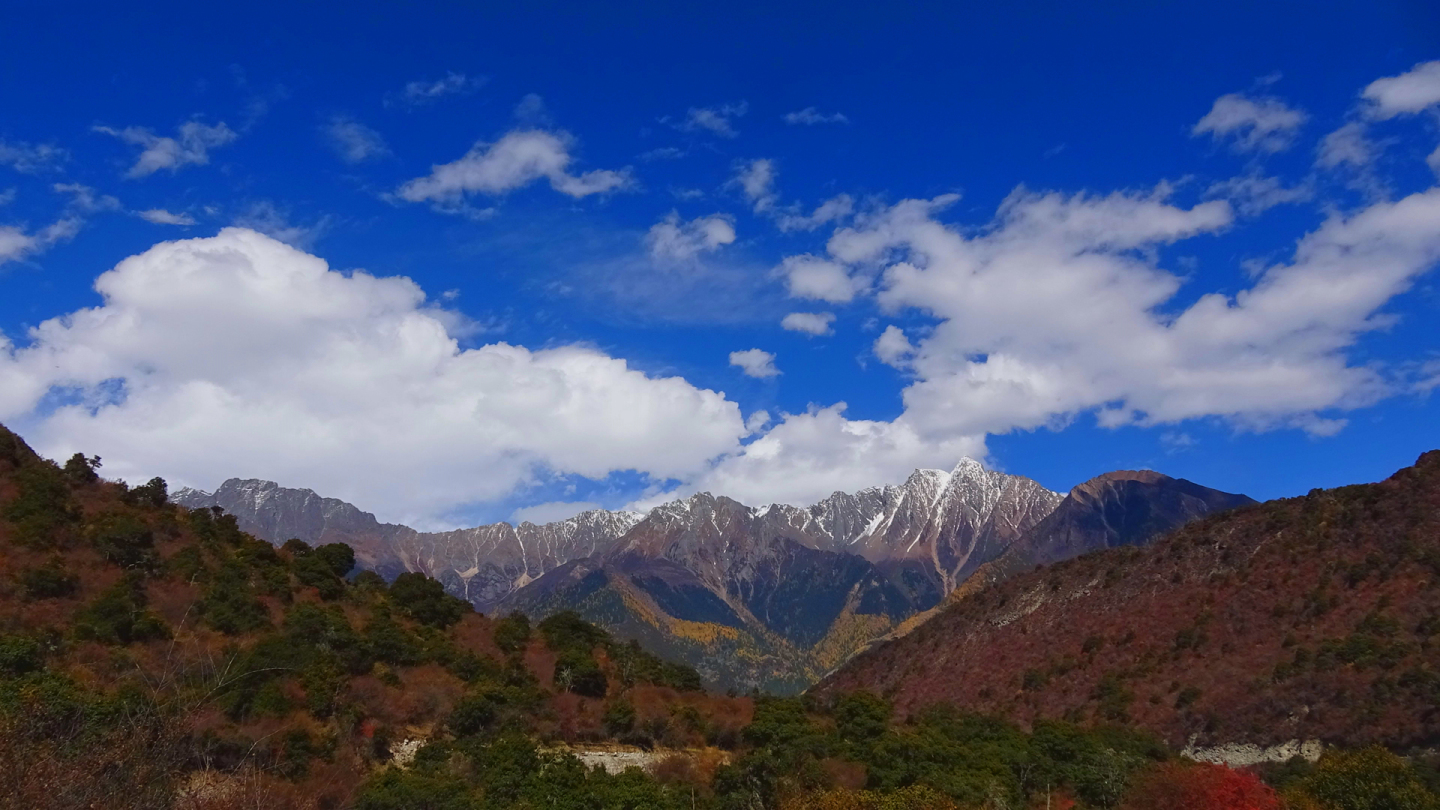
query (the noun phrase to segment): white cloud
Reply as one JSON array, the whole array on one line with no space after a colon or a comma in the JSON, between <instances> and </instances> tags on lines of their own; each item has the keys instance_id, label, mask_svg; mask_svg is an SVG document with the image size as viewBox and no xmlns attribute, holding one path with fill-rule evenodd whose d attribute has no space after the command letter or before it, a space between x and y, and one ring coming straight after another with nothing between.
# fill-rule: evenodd
<instances>
[{"instance_id":1,"label":"white cloud","mask_svg":"<svg viewBox=\"0 0 1440 810\"><path fill-rule=\"evenodd\" d=\"M782 328L791 331L801 332L813 336L824 336L832 334L831 325L835 319L834 313L825 312L817 313L805 312L793 312L786 315L781 322Z\"/></svg>"},{"instance_id":2,"label":"white cloud","mask_svg":"<svg viewBox=\"0 0 1440 810\"><path fill-rule=\"evenodd\" d=\"M830 114L821 113L813 106L799 111L788 113L783 116L783 120L788 124L812 125L834 123L848 123L848 117L838 112Z\"/></svg>"},{"instance_id":3,"label":"white cloud","mask_svg":"<svg viewBox=\"0 0 1440 810\"><path fill-rule=\"evenodd\" d=\"M27 174L33 174L55 169L61 164L68 160L68 152L58 147L47 144L10 143L0 140L0 165L8 166L16 171Z\"/></svg>"},{"instance_id":4,"label":"white cloud","mask_svg":"<svg viewBox=\"0 0 1440 810\"><path fill-rule=\"evenodd\" d=\"M729 353L729 360L730 364L741 368L747 376L758 378L768 378L776 376L782 373L774 366L775 355L757 348Z\"/></svg>"},{"instance_id":5,"label":"white cloud","mask_svg":"<svg viewBox=\"0 0 1440 810\"><path fill-rule=\"evenodd\" d=\"M911 358L915 355L916 349L902 330L897 326L889 325L875 341L873 347L874 355L884 363L898 369L909 368Z\"/></svg>"},{"instance_id":6,"label":"white cloud","mask_svg":"<svg viewBox=\"0 0 1440 810\"><path fill-rule=\"evenodd\" d=\"M752 435L761 431L771 422L771 416L768 411L764 410L753 411L746 419L745 424L747 435Z\"/></svg>"},{"instance_id":7,"label":"white cloud","mask_svg":"<svg viewBox=\"0 0 1440 810\"><path fill-rule=\"evenodd\" d=\"M445 96L467 94L475 91L488 81L488 77L469 77L461 73L449 72L445 78L437 80L418 80L407 83L401 91L386 96L385 101L386 106L397 104L413 107L429 104Z\"/></svg>"},{"instance_id":8,"label":"white cloud","mask_svg":"<svg viewBox=\"0 0 1440 810\"><path fill-rule=\"evenodd\" d=\"M1278 205L1309 201L1314 195L1314 188L1308 181L1296 186L1287 188L1278 178L1252 173L1212 184L1205 192L1206 198L1229 199L1242 214L1256 215Z\"/></svg>"},{"instance_id":9,"label":"white cloud","mask_svg":"<svg viewBox=\"0 0 1440 810\"><path fill-rule=\"evenodd\" d=\"M952 468L961 457L984 458L986 453L984 436L961 436L935 440L921 435L902 418L891 422L845 419L845 402L826 408L814 408L802 414L786 414L778 425L734 454L725 457L708 472L683 488L652 499L651 503L696 491L721 493L753 506L775 502L808 505L838 491L851 492L874 485L903 482L916 468Z\"/></svg>"},{"instance_id":10,"label":"white cloud","mask_svg":"<svg viewBox=\"0 0 1440 810\"><path fill-rule=\"evenodd\" d=\"M736 234L732 218L723 214L714 214L695 218L687 222L682 222L677 212L673 211L649 230L645 238L647 249L652 258L661 261L682 262L692 260L701 253L710 252L735 241Z\"/></svg>"},{"instance_id":11,"label":"white cloud","mask_svg":"<svg viewBox=\"0 0 1440 810\"><path fill-rule=\"evenodd\" d=\"M269 201L261 201L251 205L233 219L233 226L255 231L302 250L309 249L329 230L331 218L327 215L308 225L292 222L288 213L279 209L275 204Z\"/></svg>"},{"instance_id":12,"label":"white cloud","mask_svg":"<svg viewBox=\"0 0 1440 810\"><path fill-rule=\"evenodd\" d=\"M583 512L603 508L598 503L586 501L565 502L555 501L537 504L518 509L510 516L510 521L517 525L524 522L529 522L539 525L566 520Z\"/></svg>"},{"instance_id":13,"label":"white cloud","mask_svg":"<svg viewBox=\"0 0 1440 810\"><path fill-rule=\"evenodd\" d=\"M713 107L691 107L685 117L672 125L677 129L690 132L705 131L726 138L734 138L739 134L734 128L732 119L744 116L749 109L746 101L720 105ZM670 122L668 117L661 122Z\"/></svg>"},{"instance_id":14,"label":"white cloud","mask_svg":"<svg viewBox=\"0 0 1440 810\"><path fill-rule=\"evenodd\" d=\"M769 211L776 203L775 181L776 173L774 162L769 159L756 159L737 164L730 185L739 187L755 212L762 213Z\"/></svg>"},{"instance_id":15,"label":"white cloud","mask_svg":"<svg viewBox=\"0 0 1440 810\"><path fill-rule=\"evenodd\" d=\"M1192 129L1192 136L1208 134L1219 140L1234 136L1233 147L1240 151L1279 152L1290 145L1297 130L1308 119L1304 112L1290 107L1278 99L1267 97L1249 97L1239 94L1227 94L1217 99L1210 110Z\"/></svg>"},{"instance_id":16,"label":"white cloud","mask_svg":"<svg viewBox=\"0 0 1440 810\"><path fill-rule=\"evenodd\" d=\"M869 281L858 273L853 274L845 264L807 254L785 257L775 273L785 279L791 296L835 303L847 303L869 288Z\"/></svg>"},{"instance_id":17,"label":"white cloud","mask_svg":"<svg viewBox=\"0 0 1440 810\"><path fill-rule=\"evenodd\" d=\"M141 147L142 151L126 176L132 178L144 177L165 168L173 172L186 165L204 165L209 163L209 150L232 142L239 136L222 122L211 127L196 121L188 121L178 128L177 137L161 137L146 128L130 127L120 130L105 126L94 126L94 131L111 135L126 143Z\"/></svg>"},{"instance_id":18,"label":"white cloud","mask_svg":"<svg viewBox=\"0 0 1440 810\"><path fill-rule=\"evenodd\" d=\"M832 237L828 249L835 261L883 263L878 302L891 312L911 307L940 320L931 335L915 344L911 367L917 380L904 391L904 423L930 441L1062 424L1081 412L1093 412L1102 425L1177 423L1190 418L1223 417L1246 429L1291 425L1322 435L1344 425L1327 412L1362 406L1391 390L1377 369L1348 363L1346 352L1360 334L1390 323L1380 309L1440 260L1440 187L1393 202L1376 203L1348 217L1337 214L1299 241L1291 261L1258 268L1255 284L1233 296L1206 293L1186 309L1169 310L1183 279L1155 264L1154 247L1227 228L1233 219L1229 204L1215 200L1187 209L1168 204L1163 193L1062 196L1018 190L1004 203L991 226L963 233L934 219L934 212L947 201L906 200Z\"/></svg>"},{"instance_id":19,"label":"white cloud","mask_svg":"<svg viewBox=\"0 0 1440 810\"><path fill-rule=\"evenodd\" d=\"M509 133L493 144L477 143L465 156L451 163L433 166L430 175L405 182L397 191L398 197L411 202L431 201L446 209L458 208L469 194L501 195L540 179L547 179L556 191L575 198L631 188L634 184L628 167L619 171L594 170L578 175L569 174L574 138L565 131L517 130Z\"/></svg>"},{"instance_id":20,"label":"white cloud","mask_svg":"<svg viewBox=\"0 0 1440 810\"><path fill-rule=\"evenodd\" d=\"M53 184L52 188L56 193L72 195L69 207L72 211L88 213L119 210L124 206L114 197L109 195L97 194L93 188L76 183L62 184Z\"/></svg>"},{"instance_id":21,"label":"white cloud","mask_svg":"<svg viewBox=\"0 0 1440 810\"><path fill-rule=\"evenodd\" d=\"M0 206L8 205L16 199L18 190L12 187L0 192Z\"/></svg>"},{"instance_id":22,"label":"white cloud","mask_svg":"<svg viewBox=\"0 0 1440 810\"><path fill-rule=\"evenodd\" d=\"M35 251L38 242L35 237L14 226L0 226L0 265L13 261L18 260Z\"/></svg>"},{"instance_id":23,"label":"white cloud","mask_svg":"<svg viewBox=\"0 0 1440 810\"><path fill-rule=\"evenodd\" d=\"M1331 169L1344 166L1362 170L1371 166L1377 149L1368 138L1366 126L1360 121L1351 121L1328 134L1320 143L1317 153L1317 164L1323 168Z\"/></svg>"},{"instance_id":24,"label":"white cloud","mask_svg":"<svg viewBox=\"0 0 1440 810\"><path fill-rule=\"evenodd\" d=\"M332 148L341 159L348 163L356 164L388 155L390 151L383 137L373 129L345 116L335 116L324 126L324 132Z\"/></svg>"},{"instance_id":25,"label":"white cloud","mask_svg":"<svg viewBox=\"0 0 1440 810\"><path fill-rule=\"evenodd\" d=\"M66 215L37 232L29 233L17 226L0 225L0 266L12 261L17 261L41 252L62 241L66 241L74 237L83 225L83 220L73 215ZM4 335L0 333L0 349L5 348Z\"/></svg>"},{"instance_id":26,"label":"white cloud","mask_svg":"<svg viewBox=\"0 0 1440 810\"><path fill-rule=\"evenodd\" d=\"M854 212L854 201L848 194L841 194L824 202L811 215L787 214L779 217L776 224L782 232L787 232L801 230L806 231L813 230L827 223L846 219Z\"/></svg>"},{"instance_id":27,"label":"white cloud","mask_svg":"<svg viewBox=\"0 0 1440 810\"><path fill-rule=\"evenodd\" d=\"M384 519L443 526L444 516L464 504L499 500L545 473L599 478L624 469L660 478L692 479L712 458L735 449L746 432L738 407L716 392L698 389L680 378L652 378L590 347L562 346L536 351L500 342L462 351L446 324L452 318L434 307L410 279L331 271L323 261L252 231L231 228L211 238L161 243L100 276L95 285L104 304L43 322L19 345L0 343L0 417L48 455L58 458L80 450L105 457L107 473L132 481L162 474L173 483L211 488L228 476L259 477L316 489L373 508Z\"/></svg>"},{"instance_id":28,"label":"white cloud","mask_svg":"<svg viewBox=\"0 0 1440 810\"><path fill-rule=\"evenodd\" d=\"M1180 431L1168 431L1161 434L1159 438L1160 444L1165 448L1167 453L1172 454L1186 450L1194 446L1198 443L1190 434Z\"/></svg>"},{"instance_id":29,"label":"white cloud","mask_svg":"<svg viewBox=\"0 0 1440 810\"><path fill-rule=\"evenodd\" d=\"M187 214L176 214L164 209L150 209L136 212L136 215L149 222L156 224L182 226L190 226L195 224L195 220Z\"/></svg>"},{"instance_id":30,"label":"white cloud","mask_svg":"<svg viewBox=\"0 0 1440 810\"><path fill-rule=\"evenodd\" d=\"M1386 119L1403 114L1415 114L1440 103L1440 60L1418 64L1409 71L1401 75L1379 79L1373 82L1362 91L1361 95L1369 105L1367 111L1370 116L1379 119Z\"/></svg>"}]
</instances>

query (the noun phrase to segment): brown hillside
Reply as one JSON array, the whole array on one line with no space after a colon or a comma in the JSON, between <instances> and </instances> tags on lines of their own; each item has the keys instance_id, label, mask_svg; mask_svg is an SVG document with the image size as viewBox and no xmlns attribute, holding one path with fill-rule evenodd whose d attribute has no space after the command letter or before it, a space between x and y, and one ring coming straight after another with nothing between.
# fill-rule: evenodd
<instances>
[{"instance_id":1,"label":"brown hillside","mask_svg":"<svg viewBox=\"0 0 1440 810\"><path fill-rule=\"evenodd\" d=\"M814 688L822 696L868 688L893 699L902 714L939 700L1032 723L1044 717L1092 722L1125 721L1153 731L1175 744L1241 741L1269 744L1301 737L1354 746L1374 742L1401 747L1440 743L1440 451L1431 451L1384 482L1339 488L1241 509L1190 524L1149 547L1111 549L1026 573L962 600L906 636L867 652Z\"/></svg>"},{"instance_id":2,"label":"brown hillside","mask_svg":"<svg viewBox=\"0 0 1440 810\"><path fill-rule=\"evenodd\" d=\"M98 479L95 460L77 456L62 467L36 456L18 437L0 425L0 807L225 810L238 807L335 808L348 806L359 785L422 740L484 739L510 734L548 743L589 742L623 735L626 741L677 747L736 742L751 713L750 700L709 695L699 689L699 675L616 640L568 613L533 627L518 617L491 621L423 576L410 573L389 584L370 571L351 577L354 553L342 544L311 547L296 540L279 549L239 530L235 518L216 509L185 509L169 503L163 480L136 487Z\"/></svg>"}]
</instances>

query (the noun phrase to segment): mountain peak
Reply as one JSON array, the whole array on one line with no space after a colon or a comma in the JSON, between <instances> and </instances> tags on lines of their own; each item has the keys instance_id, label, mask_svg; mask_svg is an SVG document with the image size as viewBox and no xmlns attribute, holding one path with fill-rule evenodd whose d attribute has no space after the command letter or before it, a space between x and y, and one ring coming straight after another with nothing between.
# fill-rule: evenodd
<instances>
[{"instance_id":1,"label":"mountain peak","mask_svg":"<svg viewBox=\"0 0 1440 810\"><path fill-rule=\"evenodd\" d=\"M978 474L986 472L986 469L982 462L967 456L960 459L953 469L951 475L966 477L973 477Z\"/></svg>"}]
</instances>

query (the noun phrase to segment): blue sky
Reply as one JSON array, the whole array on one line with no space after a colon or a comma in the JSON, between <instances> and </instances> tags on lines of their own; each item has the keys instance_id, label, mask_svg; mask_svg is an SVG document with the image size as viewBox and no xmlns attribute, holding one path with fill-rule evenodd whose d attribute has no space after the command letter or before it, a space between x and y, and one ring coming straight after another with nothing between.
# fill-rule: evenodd
<instances>
[{"instance_id":1,"label":"blue sky","mask_svg":"<svg viewBox=\"0 0 1440 810\"><path fill-rule=\"evenodd\" d=\"M151 3L144 9L10 2L0 52L0 418L49 454L100 453L108 475L212 487L231 475L263 477L349 499L390 519L438 526L647 503L704 487L760 504L897 481L917 466L949 467L967 453L1060 490L1108 469L1146 466L1261 499L1381 477L1440 444L1440 301L1433 267L1440 256L1440 12L1430 3L1115 5L1102 12L1066 4L761 5L537 4L501 11L256 3L237 11Z\"/></svg>"}]
</instances>

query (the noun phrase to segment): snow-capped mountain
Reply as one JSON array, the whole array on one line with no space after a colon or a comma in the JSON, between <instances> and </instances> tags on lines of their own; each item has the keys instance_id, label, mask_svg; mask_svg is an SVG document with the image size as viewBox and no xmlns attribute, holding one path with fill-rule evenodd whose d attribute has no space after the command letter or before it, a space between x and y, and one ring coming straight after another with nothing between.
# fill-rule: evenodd
<instances>
[{"instance_id":1,"label":"snow-capped mountain","mask_svg":"<svg viewBox=\"0 0 1440 810\"><path fill-rule=\"evenodd\" d=\"M561 521L538 525L526 521L518 526L502 523L444 532L420 532L406 526L379 522L375 516L343 501L322 497L310 490L286 488L269 481L229 479L212 493L186 488L171 495L174 502L191 508L217 506L236 517L242 529L278 545L293 537L315 545L340 541L354 547L359 565L391 578L405 571L419 571L444 583L448 590L484 610L559 564L602 552L644 517L637 512L592 510Z\"/></svg>"},{"instance_id":2,"label":"snow-capped mountain","mask_svg":"<svg viewBox=\"0 0 1440 810\"><path fill-rule=\"evenodd\" d=\"M1046 520L1067 498L1025 477L989 470L975 460L963 459L952 471L917 469L904 483L836 493L810 506L776 504L754 507L717 494L701 493L658 506L647 513L595 510L545 525L501 523L445 532L425 532L382 522L348 503L264 481L231 479L212 493L181 489L172 499L189 507L219 506L237 517L242 528L277 544L293 536L314 544L344 542L355 548L358 563L389 578L405 571L425 572L484 612L519 610L538 615L572 608L624 636L641 639L658 652L688 661L716 685L794 690L802 688L908 618L934 607L981 567L1002 559L1049 561L1083 550L1069 521ZM1123 542L1140 542L1231 500L1188 496L1184 508L1153 509L1145 489L1105 510L1105 521L1134 527ZM1057 538L1037 536L1037 526L1054 527ZM1201 496L1215 491L1181 481Z\"/></svg>"}]
</instances>

